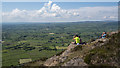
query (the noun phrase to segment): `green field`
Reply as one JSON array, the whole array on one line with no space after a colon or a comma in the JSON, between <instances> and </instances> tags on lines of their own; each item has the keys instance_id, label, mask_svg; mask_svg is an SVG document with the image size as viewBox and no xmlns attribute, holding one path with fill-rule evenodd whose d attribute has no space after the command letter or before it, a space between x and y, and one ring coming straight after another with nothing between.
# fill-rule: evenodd
<instances>
[{"instance_id":1,"label":"green field","mask_svg":"<svg viewBox=\"0 0 120 68\"><path fill-rule=\"evenodd\" d=\"M15 66L19 64L19 60L23 58L31 58L33 61L36 60L44 58L48 58L58 53L59 53L65 49L66 49L69 44L73 41L72 38L75 34L76 34L80 35L83 42L88 42L92 39L96 39L100 37L102 32L104 31L108 32L115 31L119 28L116 26L118 26L117 22L113 21L114 22L96 21L93 21L89 22L78 22L60 23L3 23L2 26L2 50L3 48L2 55L3 53L2 60L3 66L9 66L13 65Z\"/></svg>"}]
</instances>

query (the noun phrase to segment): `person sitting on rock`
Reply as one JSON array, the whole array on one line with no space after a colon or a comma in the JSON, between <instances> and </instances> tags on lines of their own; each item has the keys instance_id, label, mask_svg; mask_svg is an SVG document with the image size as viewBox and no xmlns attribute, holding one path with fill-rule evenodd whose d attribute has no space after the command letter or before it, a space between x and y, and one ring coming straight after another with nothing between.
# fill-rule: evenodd
<instances>
[{"instance_id":1,"label":"person sitting on rock","mask_svg":"<svg viewBox=\"0 0 120 68\"><path fill-rule=\"evenodd\" d=\"M75 39L75 43L73 43L79 45L80 43L80 39L78 35L75 35L73 38L74 41Z\"/></svg>"},{"instance_id":2,"label":"person sitting on rock","mask_svg":"<svg viewBox=\"0 0 120 68\"><path fill-rule=\"evenodd\" d=\"M80 44L82 44L82 38L81 40L80 36L78 36L80 40Z\"/></svg>"},{"instance_id":3,"label":"person sitting on rock","mask_svg":"<svg viewBox=\"0 0 120 68\"><path fill-rule=\"evenodd\" d=\"M79 37L81 36L78 36L80 40L80 45L86 44L86 42L83 42L81 38Z\"/></svg>"},{"instance_id":4,"label":"person sitting on rock","mask_svg":"<svg viewBox=\"0 0 120 68\"><path fill-rule=\"evenodd\" d=\"M106 34L107 36L106 32L103 32L102 35L103 40L105 37L106 39Z\"/></svg>"}]
</instances>

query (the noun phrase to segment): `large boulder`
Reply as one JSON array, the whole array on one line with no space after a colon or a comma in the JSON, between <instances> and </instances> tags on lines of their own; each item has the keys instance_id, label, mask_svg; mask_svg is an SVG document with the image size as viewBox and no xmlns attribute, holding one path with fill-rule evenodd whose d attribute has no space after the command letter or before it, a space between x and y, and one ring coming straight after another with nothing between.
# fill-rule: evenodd
<instances>
[{"instance_id":1,"label":"large boulder","mask_svg":"<svg viewBox=\"0 0 120 68\"><path fill-rule=\"evenodd\" d=\"M78 57L74 57L74 58L67 62L62 65L63 66L87 66L87 65L84 61L84 60Z\"/></svg>"},{"instance_id":2,"label":"large boulder","mask_svg":"<svg viewBox=\"0 0 120 68\"><path fill-rule=\"evenodd\" d=\"M55 56L51 57L49 60L48 58L44 64L46 66L56 66L54 65L58 64L58 60L59 56Z\"/></svg>"}]
</instances>

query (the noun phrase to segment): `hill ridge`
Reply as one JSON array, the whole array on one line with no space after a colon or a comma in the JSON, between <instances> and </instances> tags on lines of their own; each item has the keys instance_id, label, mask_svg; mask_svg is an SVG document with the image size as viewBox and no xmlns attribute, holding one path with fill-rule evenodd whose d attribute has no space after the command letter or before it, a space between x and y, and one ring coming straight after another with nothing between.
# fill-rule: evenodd
<instances>
[{"instance_id":1,"label":"hill ridge","mask_svg":"<svg viewBox=\"0 0 120 68\"><path fill-rule=\"evenodd\" d=\"M97 39L94 41L90 43L85 44L78 46L74 44L71 43L65 51L58 55L54 55L54 56L48 59L44 62L43 66L89 66L88 60L87 62L85 57L86 57L87 54L88 56L89 51L96 48L96 47L100 47L107 44L108 43L109 43L111 37L110 38L102 39ZM117 31L109 33L109 36L111 36L115 34L119 33L120 31ZM40 62L38 61L37 61L35 62ZM28 63L27 65L29 65Z\"/></svg>"}]
</instances>

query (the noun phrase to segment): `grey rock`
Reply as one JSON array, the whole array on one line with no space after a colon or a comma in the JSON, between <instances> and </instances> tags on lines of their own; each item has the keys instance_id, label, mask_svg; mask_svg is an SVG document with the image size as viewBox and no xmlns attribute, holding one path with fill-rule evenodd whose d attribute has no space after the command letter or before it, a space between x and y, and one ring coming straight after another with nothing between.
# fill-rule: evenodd
<instances>
[{"instance_id":1,"label":"grey rock","mask_svg":"<svg viewBox=\"0 0 120 68\"><path fill-rule=\"evenodd\" d=\"M62 65L63 66L87 66L87 65L84 61L83 59L76 57L67 62Z\"/></svg>"}]
</instances>

